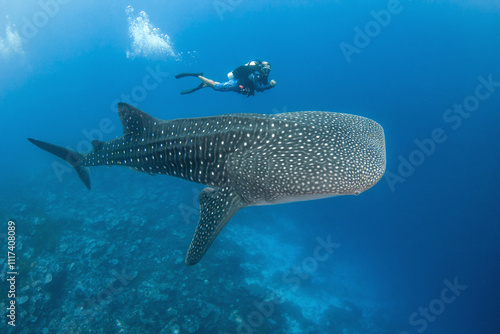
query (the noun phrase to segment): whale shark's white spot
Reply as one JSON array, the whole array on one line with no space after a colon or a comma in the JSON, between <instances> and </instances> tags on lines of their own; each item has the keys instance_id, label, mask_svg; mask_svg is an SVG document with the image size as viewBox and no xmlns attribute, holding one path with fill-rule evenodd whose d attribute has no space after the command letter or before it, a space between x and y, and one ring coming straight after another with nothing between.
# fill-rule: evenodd
<instances>
[{"instance_id":1,"label":"whale shark's white spot","mask_svg":"<svg viewBox=\"0 0 500 334\"><path fill-rule=\"evenodd\" d=\"M150 58L161 58L167 56L175 58L179 56L174 52L173 45L168 35L161 33L160 28L156 28L150 23L148 15L143 11L140 12L138 17L134 17L134 10L131 6L127 6L126 11L128 16L129 34L132 40L131 50L127 51L127 58L143 57Z\"/></svg>"}]
</instances>

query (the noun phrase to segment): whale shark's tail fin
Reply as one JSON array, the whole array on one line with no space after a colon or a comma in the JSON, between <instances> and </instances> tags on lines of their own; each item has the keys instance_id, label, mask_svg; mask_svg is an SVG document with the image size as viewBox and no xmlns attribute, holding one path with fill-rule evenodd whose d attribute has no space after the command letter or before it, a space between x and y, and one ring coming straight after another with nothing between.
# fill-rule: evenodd
<instances>
[{"instance_id":1,"label":"whale shark's tail fin","mask_svg":"<svg viewBox=\"0 0 500 334\"><path fill-rule=\"evenodd\" d=\"M30 138L28 138L29 141L40 148L59 157L67 162L74 167L79 177L85 185L89 190L91 189L89 173L88 168L83 166L83 156L77 152L58 146Z\"/></svg>"},{"instance_id":2,"label":"whale shark's tail fin","mask_svg":"<svg viewBox=\"0 0 500 334\"><path fill-rule=\"evenodd\" d=\"M237 193L230 188L217 189L217 190L207 187L201 191L199 195L200 211L200 219L192 241L186 257L186 265L194 265L203 257L218 234L225 225L232 217L236 212L247 205Z\"/></svg>"}]
</instances>

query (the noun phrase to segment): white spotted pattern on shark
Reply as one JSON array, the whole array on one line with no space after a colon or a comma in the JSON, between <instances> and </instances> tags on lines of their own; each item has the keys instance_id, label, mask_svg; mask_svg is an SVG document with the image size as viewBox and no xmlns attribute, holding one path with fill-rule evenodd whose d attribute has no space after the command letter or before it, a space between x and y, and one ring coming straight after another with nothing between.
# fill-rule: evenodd
<instances>
[{"instance_id":1,"label":"white spotted pattern on shark","mask_svg":"<svg viewBox=\"0 0 500 334\"><path fill-rule=\"evenodd\" d=\"M309 111L269 115L255 114L231 114L209 117L168 120L157 119L126 103L119 103L118 108L123 127L123 136L107 142L93 141L94 151L83 155L64 148L29 138L35 145L68 161L77 171L79 176L90 190L90 183L87 166L108 165L123 165L149 174L166 174L209 186L200 193L200 220L186 258L186 264L191 265L197 263L204 255L219 232L237 211L246 206L273 204L313 199L339 195L358 194L370 188L380 180L385 170L385 144L383 128L377 123L364 117L341 113Z\"/></svg>"}]
</instances>

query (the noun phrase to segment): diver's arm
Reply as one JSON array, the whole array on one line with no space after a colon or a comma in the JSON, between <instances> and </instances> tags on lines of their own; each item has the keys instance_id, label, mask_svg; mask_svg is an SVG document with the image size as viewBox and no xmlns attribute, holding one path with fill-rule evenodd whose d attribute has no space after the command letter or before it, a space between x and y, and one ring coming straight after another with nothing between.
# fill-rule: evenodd
<instances>
[{"instance_id":1,"label":"diver's arm","mask_svg":"<svg viewBox=\"0 0 500 334\"><path fill-rule=\"evenodd\" d=\"M263 91L271 88L275 86L276 82L272 79L270 83L267 82L267 77L265 77L262 81L263 78L261 74L255 73L249 76L253 83L256 91L262 92Z\"/></svg>"},{"instance_id":2,"label":"diver's arm","mask_svg":"<svg viewBox=\"0 0 500 334\"><path fill-rule=\"evenodd\" d=\"M270 83L266 84L267 85L258 84L254 87L256 87L255 90L260 92L265 90L273 88L276 84L276 82L275 80L271 80Z\"/></svg>"}]
</instances>

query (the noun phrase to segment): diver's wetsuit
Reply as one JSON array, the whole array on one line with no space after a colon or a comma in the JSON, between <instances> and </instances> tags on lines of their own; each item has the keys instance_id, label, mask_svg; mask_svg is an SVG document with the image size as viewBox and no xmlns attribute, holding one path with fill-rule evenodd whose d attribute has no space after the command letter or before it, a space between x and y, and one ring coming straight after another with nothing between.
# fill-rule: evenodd
<instances>
[{"instance_id":1,"label":"diver's wetsuit","mask_svg":"<svg viewBox=\"0 0 500 334\"><path fill-rule=\"evenodd\" d=\"M214 90L219 91L227 92L228 91L234 91L239 93L243 90L247 90L251 92L254 90L261 92L268 89L272 88L268 81L268 76L263 74L258 71L253 71L248 77L251 87L246 87L249 85L241 84L240 81L234 78L222 83L216 84L213 88ZM239 86L242 85L243 89Z\"/></svg>"},{"instance_id":2,"label":"diver's wetsuit","mask_svg":"<svg viewBox=\"0 0 500 334\"><path fill-rule=\"evenodd\" d=\"M255 95L255 90L260 92L274 87L275 81L272 86L268 80L268 76L271 69L269 62L262 62L259 60L254 60L233 70L228 76L229 80L222 83L217 83L214 81L203 77L203 73L182 73L175 75L176 79L187 77L198 77L202 82L197 87L190 89L181 91L181 94L189 94L199 90L205 87L211 87L215 90L224 92L233 91L243 95L251 96Z\"/></svg>"}]
</instances>

